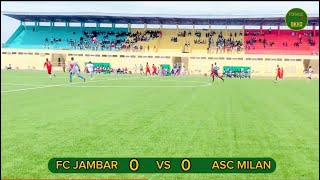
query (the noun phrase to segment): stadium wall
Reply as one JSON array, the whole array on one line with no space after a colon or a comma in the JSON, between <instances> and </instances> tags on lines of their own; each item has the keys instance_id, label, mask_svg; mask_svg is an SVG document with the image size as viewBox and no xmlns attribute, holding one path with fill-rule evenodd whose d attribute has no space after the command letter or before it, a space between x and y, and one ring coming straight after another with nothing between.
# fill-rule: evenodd
<instances>
[{"instance_id":1,"label":"stadium wall","mask_svg":"<svg viewBox=\"0 0 320 180\"><path fill-rule=\"evenodd\" d=\"M127 68L132 71L135 64L139 65L141 64L145 67L146 61L150 65L155 64L156 66L160 66L160 64L172 64L178 61L183 65L185 65L190 75L200 75L209 74L211 64L216 62L222 68L224 66L250 66L253 71L253 76L274 76L276 65L279 65L284 68L285 76L288 77L305 77L303 71L308 65L312 65L317 77L319 72L319 56L278 55L238 54L210 54L202 53L196 54L194 53L190 54L186 53L166 52L157 53L151 52L146 53L136 52L119 52L87 51L53 50L35 50L17 49L1 48L1 69L3 69L10 64L12 65L13 69L18 69L43 70L43 65L46 58L53 62L54 66L53 70L58 71L62 71L62 67L57 67L58 57L68 65L72 56L79 62L81 69L84 69L84 62L92 61L93 62L106 62L111 63L111 67L116 68Z\"/></svg>"}]
</instances>

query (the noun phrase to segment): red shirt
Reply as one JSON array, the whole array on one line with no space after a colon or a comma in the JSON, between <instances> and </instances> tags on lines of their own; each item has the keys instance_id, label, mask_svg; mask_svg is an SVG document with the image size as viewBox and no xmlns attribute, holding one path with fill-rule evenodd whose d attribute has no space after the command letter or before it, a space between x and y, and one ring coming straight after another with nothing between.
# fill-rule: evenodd
<instances>
[{"instance_id":1,"label":"red shirt","mask_svg":"<svg viewBox=\"0 0 320 180\"><path fill-rule=\"evenodd\" d=\"M52 67L52 65L50 61L46 62L45 61L44 65L47 69L51 69Z\"/></svg>"},{"instance_id":2,"label":"red shirt","mask_svg":"<svg viewBox=\"0 0 320 180\"><path fill-rule=\"evenodd\" d=\"M146 68L147 69L149 69L149 65L147 63Z\"/></svg>"},{"instance_id":3,"label":"red shirt","mask_svg":"<svg viewBox=\"0 0 320 180\"><path fill-rule=\"evenodd\" d=\"M281 70L278 66L277 72L278 71L279 74Z\"/></svg>"}]
</instances>

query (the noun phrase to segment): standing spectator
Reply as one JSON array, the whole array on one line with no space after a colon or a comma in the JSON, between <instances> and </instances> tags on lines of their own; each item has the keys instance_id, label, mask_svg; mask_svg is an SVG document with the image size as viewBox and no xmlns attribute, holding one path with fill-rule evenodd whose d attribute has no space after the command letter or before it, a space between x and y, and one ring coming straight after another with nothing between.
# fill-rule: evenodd
<instances>
[{"instance_id":1,"label":"standing spectator","mask_svg":"<svg viewBox=\"0 0 320 180\"><path fill-rule=\"evenodd\" d=\"M63 61L62 64L63 72L65 72L65 61Z\"/></svg>"},{"instance_id":2,"label":"standing spectator","mask_svg":"<svg viewBox=\"0 0 320 180\"><path fill-rule=\"evenodd\" d=\"M300 33L299 36L299 43L302 43L302 37Z\"/></svg>"}]
</instances>

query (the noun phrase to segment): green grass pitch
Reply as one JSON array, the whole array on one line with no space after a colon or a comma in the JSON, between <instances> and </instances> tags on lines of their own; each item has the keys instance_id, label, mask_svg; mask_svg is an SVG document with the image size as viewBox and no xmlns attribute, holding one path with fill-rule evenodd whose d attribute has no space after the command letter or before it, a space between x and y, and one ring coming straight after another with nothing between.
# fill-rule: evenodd
<instances>
[{"instance_id":1,"label":"green grass pitch","mask_svg":"<svg viewBox=\"0 0 320 180\"><path fill-rule=\"evenodd\" d=\"M148 77L136 75L98 75L92 82L86 74L87 82L83 83L77 77L70 86L67 73L57 73L57 77L50 81L45 72L31 72L1 71L1 178L138 178L161 179L319 179L319 94L319 81L297 80L284 80L274 83L272 79L228 79L223 83L220 79L210 85L211 81L210 77ZM269 174L54 174L48 171L48 160L54 157L272 157L277 163L276 172Z\"/></svg>"}]
</instances>

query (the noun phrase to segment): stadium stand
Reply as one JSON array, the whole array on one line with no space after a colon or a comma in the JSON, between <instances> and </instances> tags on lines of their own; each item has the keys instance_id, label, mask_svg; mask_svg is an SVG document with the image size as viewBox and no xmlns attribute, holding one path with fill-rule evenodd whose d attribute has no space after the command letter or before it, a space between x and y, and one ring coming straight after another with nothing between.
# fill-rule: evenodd
<instances>
[{"instance_id":1,"label":"stadium stand","mask_svg":"<svg viewBox=\"0 0 320 180\"><path fill-rule=\"evenodd\" d=\"M20 69L43 69L43 59L48 58L57 70L65 70L72 57L76 58L82 68L89 60L95 63L109 63L113 69L126 68L131 69L137 65L148 62L157 66L177 64L181 67L185 66L187 74L194 75L206 75L210 72L209 67L212 63L217 62L222 66L247 66L254 71L254 76L273 76L275 67L280 64L285 70L287 77L304 77L303 71L312 65L318 73L319 53L318 27L319 17L309 17L308 26L313 30L296 31L284 30L280 28L286 26L284 18L276 16L270 17L227 17L223 19L219 17L187 17L163 15L156 17L152 16L108 14L102 15L82 14L28 13L22 13L8 12L3 14L21 22L20 26L2 47L1 59L3 68L9 64ZM267 27L278 26L277 30L272 30L269 35L269 29L262 30L262 27ZM40 22L50 22L50 26L40 26ZM208 29L198 29L194 27L203 25L209 27ZM163 28L163 25L177 26L173 29ZM248 26L260 26L260 29L251 30ZM54 22L65 23L65 26L55 26ZM70 27L70 23L79 23L79 27ZM148 28L148 25L160 25L160 28ZM141 27L144 23L144 28L131 28L133 24ZM86 23L91 23L91 27L86 27ZM26 22L35 23L27 26ZM117 24L126 25L121 27ZM189 28L184 29L188 24Z\"/></svg>"},{"instance_id":2,"label":"stadium stand","mask_svg":"<svg viewBox=\"0 0 320 180\"><path fill-rule=\"evenodd\" d=\"M128 28L115 28L117 29L109 28L93 28L87 27L83 28L77 27L68 27L68 30L64 27L51 27L41 26L37 27L31 26L26 26L24 29L21 25L16 32L11 38L5 45L5 47L10 48L38 49L57 49L80 50L117 50L121 49L121 45L125 43L128 33ZM93 39L95 36L95 40Z\"/></svg>"},{"instance_id":3,"label":"stadium stand","mask_svg":"<svg viewBox=\"0 0 320 180\"><path fill-rule=\"evenodd\" d=\"M25 26L27 27L20 26L11 38L4 46L10 48L39 49L60 49L75 50L112 51L125 50L149 52L156 52L159 50L167 50L187 52L204 52L211 53L223 49L223 52L238 51L245 49L245 54L295 54L308 55L314 53L319 53L319 29L314 35L312 31L305 30L301 31L281 30L279 36L277 30L272 30L270 34L268 30L241 30L197 30L187 29L183 30L161 29L132 29L131 34L127 28L91 28L69 27L67 30L65 27Z\"/></svg>"},{"instance_id":4,"label":"stadium stand","mask_svg":"<svg viewBox=\"0 0 320 180\"><path fill-rule=\"evenodd\" d=\"M262 30L260 34L260 30L245 30L245 34L244 38L245 44L245 53L248 54L291 54L310 55L313 53L319 53L319 30L315 31L315 34L310 30L295 31L289 30L280 30L279 35L276 30Z\"/></svg>"}]
</instances>

